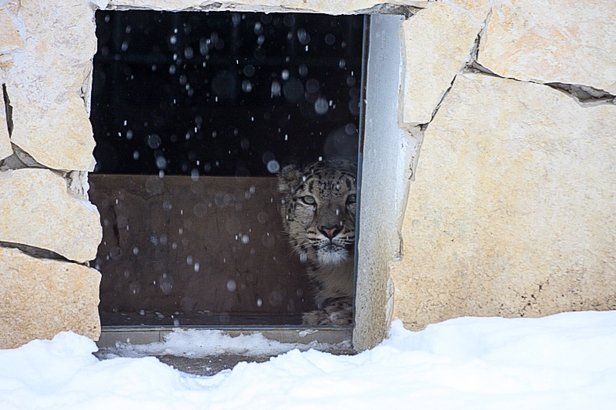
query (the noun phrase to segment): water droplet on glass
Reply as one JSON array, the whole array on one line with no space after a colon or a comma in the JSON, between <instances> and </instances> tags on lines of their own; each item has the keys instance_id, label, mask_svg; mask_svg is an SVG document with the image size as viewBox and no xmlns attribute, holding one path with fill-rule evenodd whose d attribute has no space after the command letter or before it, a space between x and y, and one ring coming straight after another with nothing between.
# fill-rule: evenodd
<instances>
[{"instance_id":1,"label":"water droplet on glass","mask_svg":"<svg viewBox=\"0 0 616 410\"><path fill-rule=\"evenodd\" d=\"M315 111L318 115L322 115L326 114L329 108L329 106L328 102L325 98L321 97L315 101L314 106Z\"/></svg>"},{"instance_id":2,"label":"water droplet on glass","mask_svg":"<svg viewBox=\"0 0 616 410\"><path fill-rule=\"evenodd\" d=\"M171 35L169 39L170 44L176 44L177 42L177 36L173 35Z\"/></svg>"},{"instance_id":3,"label":"water droplet on glass","mask_svg":"<svg viewBox=\"0 0 616 410\"><path fill-rule=\"evenodd\" d=\"M298 78L292 78L285 82L283 89L283 94L288 101L293 102L297 102L301 100L304 96L304 88L303 84Z\"/></svg>"},{"instance_id":4,"label":"water droplet on glass","mask_svg":"<svg viewBox=\"0 0 616 410\"><path fill-rule=\"evenodd\" d=\"M311 78L306 81L306 90L311 93L316 93L319 91L320 87L319 81Z\"/></svg>"},{"instance_id":5,"label":"water droplet on glass","mask_svg":"<svg viewBox=\"0 0 616 410\"><path fill-rule=\"evenodd\" d=\"M253 87L251 82L248 80L244 80L242 83L242 90L247 93L252 91Z\"/></svg>"},{"instance_id":6,"label":"water droplet on glass","mask_svg":"<svg viewBox=\"0 0 616 410\"><path fill-rule=\"evenodd\" d=\"M300 43L300 44L305 45L309 43L311 39L309 34L307 33L305 29L301 28L297 30L297 36Z\"/></svg>"},{"instance_id":7,"label":"water droplet on glass","mask_svg":"<svg viewBox=\"0 0 616 410\"><path fill-rule=\"evenodd\" d=\"M285 69L281 73L281 78L284 80L288 80L289 78L289 71Z\"/></svg>"},{"instance_id":8,"label":"water droplet on glass","mask_svg":"<svg viewBox=\"0 0 616 410\"><path fill-rule=\"evenodd\" d=\"M301 76L304 77L308 74L308 68L305 64L301 64L303 65L300 65L298 71Z\"/></svg>"},{"instance_id":9,"label":"water droplet on glass","mask_svg":"<svg viewBox=\"0 0 616 410\"><path fill-rule=\"evenodd\" d=\"M163 294L167 295L171 294L173 286L173 284L168 280L162 280L160 284L160 288L163 293Z\"/></svg>"},{"instance_id":10,"label":"water droplet on glass","mask_svg":"<svg viewBox=\"0 0 616 410\"><path fill-rule=\"evenodd\" d=\"M268 218L268 214L265 212L261 211L257 216L257 220L261 223L263 223L267 222Z\"/></svg>"},{"instance_id":11,"label":"water droplet on glass","mask_svg":"<svg viewBox=\"0 0 616 410\"><path fill-rule=\"evenodd\" d=\"M161 170L166 168L167 166L167 161L165 157L161 156L160 156L156 158L156 163L157 167Z\"/></svg>"},{"instance_id":12,"label":"water droplet on glass","mask_svg":"<svg viewBox=\"0 0 616 410\"><path fill-rule=\"evenodd\" d=\"M254 66L249 64L250 65L246 65L243 70L244 75L251 77L255 74L255 70Z\"/></svg>"},{"instance_id":13,"label":"water droplet on glass","mask_svg":"<svg viewBox=\"0 0 616 410\"><path fill-rule=\"evenodd\" d=\"M231 279L227 281L227 287L228 291L233 292L237 289L237 285L235 281Z\"/></svg>"},{"instance_id":14,"label":"water droplet on glass","mask_svg":"<svg viewBox=\"0 0 616 410\"><path fill-rule=\"evenodd\" d=\"M257 35L262 33L263 31L263 27L261 23L262 22L256 22L254 26L254 33L257 34Z\"/></svg>"},{"instance_id":15,"label":"water droplet on glass","mask_svg":"<svg viewBox=\"0 0 616 410\"><path fill-rule=\"evenodd\" d=\"M295 23L295 16L288 14L283 17L283 24L287 27L292 27Z\"/></svg>"},{"instance_id":16,"label":"water droplet on glass","mask_svg":"<svg viewBox=\"0 0 616 410\"><path fill-rule=\"evenodd\" d=\"M190 59L193 58L194 54L194 52L192 48L190 47L186 47L184 50L184 56L186 59Z\"/></svg>"},{"instance_id":17,"label":"water droplet on glass","mask_svg":"<svg viewBox=\"0 0 616 410\"><path fill-rule=\"evenodd\" d=\"M147 142L148 146L152 149L156 149L160 147L162 141L159 135L155 134L150 134L152 135L148 135Z\"/></svg>"},{"instance_id":18,"label":"water droplet on glass","mask_svg":"<svg viewBox=\"0 0 616 410\"><path fill-rule=\"evenodd\" d=\"M270 173L277 173L280 169L280 164L275 160L270 160L267 164L267 168Z\"/></svg>"},{"instance_id":19,"label":"water droplet on glass","mask_svg":"<svg viewBox=\"0 0 616 410\"><path fill-rule=\"evenodd\" d=\"M271 87L271 95L272 97L276 96L277 97L281 95L281 86L279 82L277 81L273 81Z\"/></svg>"}]
</instances>

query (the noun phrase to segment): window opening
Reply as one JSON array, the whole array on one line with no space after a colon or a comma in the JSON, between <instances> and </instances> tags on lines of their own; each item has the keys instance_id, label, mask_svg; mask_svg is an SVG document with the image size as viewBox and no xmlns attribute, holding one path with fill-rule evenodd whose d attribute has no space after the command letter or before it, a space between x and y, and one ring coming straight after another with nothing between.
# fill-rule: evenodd
<instances>
[{"instance_id":1,"label":"window opening","mask_svg":"<svg viewBox=\"0 0 616 410\"><path fill-rule=\"evenodd\" d=\"M313 14L276 14L215 12L97 11L98 51L94 59L91 119L97 144L94 153L98 164L90 177L90 197L101 213L103 239L92 265L102 272L100 313L103 326L269 326L302 325L302 314L316 309L312 285L306 274L306 262L293 252L283 231L277 175L286 164L301 164L341 157L357 161L362 61L363 16L332 16ZM325 232L335 233L328 225Z\"/></svg>"}]
</instances>

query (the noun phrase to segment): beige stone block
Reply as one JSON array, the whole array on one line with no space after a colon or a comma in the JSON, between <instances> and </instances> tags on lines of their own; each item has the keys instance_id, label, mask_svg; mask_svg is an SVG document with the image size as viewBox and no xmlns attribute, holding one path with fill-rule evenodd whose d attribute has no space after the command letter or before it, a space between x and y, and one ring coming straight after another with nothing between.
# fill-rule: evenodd
<instances>
[{"instance_id":1,"label":"beige stone block","mask_svg":"<svg viewBox=\"0 0 616 410\"><path fill-rule=\"evenodd\" d=\"M0 248L0 348L15 348L34 339L50 339L62 331L71 331L98 340L101 330L98 312L100 273L93 269L77 264L46 259L37 259L26 255L15 249Z\"/></svg>"},{"instance_id":2,"label":"beige stone block","mask_svg":"<svg viewBox=\"0 0 616 410\"><path fill-rule=\"evenodd\" d=\"M466 10L448 3L440 2L431 5L403 23L403 36L405 56L404 89L402 96L402 123L415 125L429 123L439 103L450 86L453 79L470 60L471 50L480 31L483 19L478 19Z\"/></svg>"},{"instance_id":3,"label":"beige stone block","mask_svg":"<svg viewBox=\"0 0 616 410\"><path fill-rule=\"evenodd\" d=\"M13 128L12 142L27 152L38 162L50 168L64 170L92 170L94 165L92 153L95 144L82 91L92 67L91 61L96 49L95 29L92 9L82 0L25 1L21 6L20 15L25 28L26 38L25 50L14 51L14 65L9 72L6 86L13 110Z\"/></svg>"},{"instance_id":4,"label":"beige stone block","mask_svg":"<svg viewBox=\"0 0 616 410\"><path fill-rule=\"evenodd\" d=\"M21 0L2 0L4 1L0 1L0 5L3 5L5 9L9 11L12 15L17 16L21 6Z\"/></svg>"},{"instance_id":5,"label":"beige stone block","mask_svg":"<svg viewBox=\"0 0 616 410\"><path fill-rule=\"evenodd\" d=\"M186 0L109 0L90 0L102 7L104 2L113 8L142 8L158 10L185 10L190 9L224 11L254 11L303 12L315 12L331 14L351 14L358 11L367 10L382 5L384 1L372 0L352 0L338 1L316 0L285 0L281 1L267 0L254 0L234 1L224 0L220 1ZM417 7L424 7L429 1L411 0L405 1L387 1L388 5L405 5Z\"/></svg>"},{"instance_id":6,"label":"beige stone block","mask_svg":"<svg viewBox=\"0 0 616 410\"><path fill-rule=\"evenodd\" d=\"M7 13L7 10L0 8L0 54L4 54L9 53L16 49L23 48L24 44L22 39L15 27L14 23L10 17Z\"/></svg>"},{"instance_id":7,"label":"beige stone block","mask_svg":"<svg viewBox=\"0 0 616 410\"><path fill-rule=\"evenodd\" d=\"M102 236L99 213L95 207L87 201L81 200L69 194L66 180L61 176L49 170L24 168L0 173L0 241L27 245L53 251L73 261L84 262L94 259Z\"/></svg>"},{"instance_id":8,"label":"beige stone block","mask_svg":"<svg viewBox=\"0 0 616 410\"><path fill-rule=\"evenodd\" d=\"M545 83L556 82L589 86L616 94L616 2L612 0L598 0L590 2L582 2L575 0L554 0L538 2L534 0L499 0L494 2L493 11L488 28L480 46L479 63L500 76Z\"/></svg>"},{"instance_id":9,"label":"beige stone block","mask_svg":"<svg viewBox=\"0 0 616 410\"><path fill-rule=\"evenodd\" d=\"M468 12L481 23L483 24L488 14L491 9L491 4L490 0L450 0L450 3L462 8Z\"/></svg>"},{"instance_id":10,"label":"beige stone block","mask_svg":"<svg viewBox=\"0 0 616 410\"><path fill-rule=\"evenodd\" d=\"M13 58L12 54L3 54L1 55L0 56L0 82L4 82L4 78L6 77L6 71L8 71L13 65Z\"/></svg>"},{"instance_id":11,"label":"beige stone block","mask_svg":"<svg viewBox=\"0 0 616 410\"><path fill-rule=\"evenodd\" d=\"M570 96L546 86L475 74L458 75L452 89L425 133L415 180L411 185L403 227L404 258L391 269L396 289L395 302L396 315L411 327L419 328L431 323L458 316L537 316L572 310L616 308L616 195L616 105L582 105Z\"/></svg>"},{"instance_id":12,"label":"beige stone block","mask_svg":"<svg viewBox=\"0 0 616 410\"><path fill-rule=\"evenodd\" d=\"M6 115L6 110L3 98L0 98L0 161L11 155L13 152L11 147L8 129L8 125Z\"/></svg>"}]
</instances>

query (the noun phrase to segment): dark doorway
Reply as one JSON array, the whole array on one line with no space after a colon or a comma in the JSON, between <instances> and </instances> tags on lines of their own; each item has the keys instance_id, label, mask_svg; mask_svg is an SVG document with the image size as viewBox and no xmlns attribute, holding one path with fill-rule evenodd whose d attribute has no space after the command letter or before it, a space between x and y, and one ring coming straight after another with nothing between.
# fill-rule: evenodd
<instances>
[{"instance_id":1,"label":"dark doorway","mask_svg":"<svg viewBox=\"0 0 616 410\"><path fill-rule=\"evenodd\" d=\"M313 14L284 14L127 11L100 11L96 13L98 48L94 61L91 119L97 144L95 172L90 175L90 196L101 212L104 234L94 265L102 274L100 311L103 325L300 325L302 312L315 308L303 267L286 242L277 210L278 198L275 174L288 163L302 164L329 157L357 157L362 57L363 16L332 16Z\"/></svg>"}]
</instances>

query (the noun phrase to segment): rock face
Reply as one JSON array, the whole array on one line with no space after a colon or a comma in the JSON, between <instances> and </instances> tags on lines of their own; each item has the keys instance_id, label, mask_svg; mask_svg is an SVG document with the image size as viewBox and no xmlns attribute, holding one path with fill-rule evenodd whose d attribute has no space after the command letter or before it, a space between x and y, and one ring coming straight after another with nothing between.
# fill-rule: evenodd
<instances>
[{"instance_id":1,"label":"rock face","mask_svg":"<svg viewBox=\"0 0 616 410\"><path fill-rule=\"evenodd\" d=\"M72 263L33 258L13 249L0 248L0 348L15 348L34 339L52 339L58 332L70 330L98 341L100 334L100 324L97 311L100 275L96 270Z\"/></svg>"},{"instance_id":2,"label":"rock face","mask_svg":"<svg viewBox=\"0 0 616 410\"><path fill-rule=\"evenodd\" d=\"M616 3L612 0L598 0L591 3L585 3L573 0L554 0L537 2L533 0L498 0L493 2L493 9L489 25L481 43L478 62L498 75L527 81L564 83L585 85L616 94L616 10Z\"/></svg>"},{"instance_id":3,"label":"rock face","mask_svg":"<svg viewBox=\"0 0 616 410\"><path fill-rule=\"evenodd\" d=\"M441 2L432 4L429 8L422 10L403 24L405 60L404 91L402 101L402 123L414 125L428 123L432 118L433 113L458 72L469 62L475 41L481 29L483 20L487 14L487 9L483 10L483 16L479 19L469 12L452 4ZM480 14L481 10L474 10Z\"/></svg>"},{"instance_id":4,"label":"rock face","mask_svg":"<svg viewBox=\"0 0 616 410\"><path fill-rule=\"evenodd\" d=\"M69 194L66 180L53 172L45 169L20 169L0 173L0 242L7 242L32 246L53 251L71 260L83 263L94 259L102 236L99 213L92 205Z\"/></svg>"},{"instance_id":5,"label":"rock face","mask_svg":"<svg viewBox=\"0 0 616 410\"><path fill-rule=\"evenodd\" d=\"M616 203L613 196L616 183L616 108L613 104L581 105L572 97L546 86L474 74L458 75L452 89L425 134L415 181L411 187L403 228L404 258L393 270L396 293L396 313L413 327L461 315L539 316L567 310L614 308L616 301L614 261L616 257Z\"/></svg>"},{"instance_id":6,"label":"rock face","mask_svg":"<svg viewBox=\"0 0 616 410\"><path fill-rule=\"evenodd\" d=\"M96 49L96 40L92 9L82 0L25 1L21 6L19 14L25 28L25 49L13 51L14 65L8 73L6 88L13 110L13 132L10 140L30 155L39 163L49 168L63 170L92 170L94 166L92 152L95 144L92 135L92 129L85 106L84 95L92 65L91 61Z\"/></svg>"}]
</instances>

